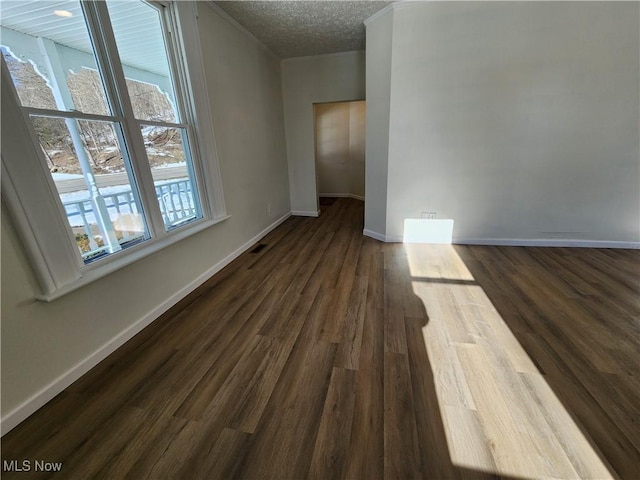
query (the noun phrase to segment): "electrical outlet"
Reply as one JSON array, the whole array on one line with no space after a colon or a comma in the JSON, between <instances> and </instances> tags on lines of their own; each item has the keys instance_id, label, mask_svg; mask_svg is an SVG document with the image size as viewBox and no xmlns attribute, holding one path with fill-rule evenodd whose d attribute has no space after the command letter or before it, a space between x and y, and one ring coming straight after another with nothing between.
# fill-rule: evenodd
<instances>
[{"instance_id":1,"label":"electrical outlet","mask_svg":"<svg viewBox=\"0 0 640 480\"><path fill-rule=\"evenodd\" d=\"M421 219L428 219L429 217L429 212L421 212Z\"/></svg>"},{"instance_id":2,"label":"electrical outlet","mask_svg":"<svg viewBox=\"0 0 640 480\"><path fill-rule=\"evenodd\" d=\"M428 217L430 219L436 219L437 217L437 213L435 212L429 212Z\"/></svg>"}]
</instances>

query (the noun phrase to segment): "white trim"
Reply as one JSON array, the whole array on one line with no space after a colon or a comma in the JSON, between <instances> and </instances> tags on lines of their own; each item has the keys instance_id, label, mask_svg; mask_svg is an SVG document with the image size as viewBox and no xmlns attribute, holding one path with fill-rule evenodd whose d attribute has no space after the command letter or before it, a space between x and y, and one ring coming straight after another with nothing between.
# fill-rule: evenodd
<instances>
[{"instance_id":1,"label":"white trim","mask_svg":"<svg viewBox=\"0 0 640 480\"><path fill-rule=\"evenodd\" d=\"M320 215L320 210L316 211L291 211L291 215L296 216L317 217L321 216Z\"/></svg>"},{"instance_id":2,"label":"white trim","mask_svg":"<svg viewBox=\"0 0 640 480\"><path fill-rule=\"evenodd\" d=\"M139 127L148 126L155 126L169 128L180 128L185 129L189 128L189 124L183 123L174 123L158 121L132 119L133 122L138 124Z\"/></svg>"},{"instance_id":3,"label":"white trim","mask_svg":"<svg viewBox=\"0 0 640 480\"><path fill-rule=\"evenodd\" d=\"M512 239L490 238L474 238L454 237L451 244L464 245L507 246L536 247L557 247L580 248L632 249L640 249L640 242L605 241L570 239ZM384 235L370 230L364 229L363 234L367 236L386 243L405 243L402 235Z\"/></svg>"},{"instance_id":4,"label":"white trim","mask_svg":"<svg viewBox=\"0 0 640 480\"><path fill-rule=\"evenodd\" d=\"M2 196L10 207L11 216L17 227L18 232L27 252L35 267L34 271L42 290L47 292L54 291L56 287L56 279L53 274L55 270L50 267L42 245L44 240L33 234L20 234L20 232L34 232L33 226L29 218L12 181L4 165L4 157L0 154L2 165L1 186Z\"/></svg>"},{"instance_id":5,"label":"white trim","mask_svg":"<svg viewBox=\"0 0 640 480\"><path fill-rule=\"evenodd\" d=\"M606 241L571 239L511 239L489 238L474 238L454 237L452 242L453 244L470 245L512 246L535 247L564 247L587 248L602 248L625 249L640 249L640 242Z\"/></svg>"},{"instance_id":6,"label":"white trim","mask_svg":"<svg viewBox=\"0 0 640 480\"><path fill-rule=\"evenodd\" d=\"M401 1L397 1L389 5L382 9L363 21L365 27L379 18L385 14L389 11L393 10L394 11L401 8L405 8L413 4L424 3L424 0L405 0Z\"/></svg>"},{"instance_id":7,"label":"white trim","mask_svg":"<svg viewBox=\"0 0 640 480\"><path fill-rule=\"evenodd\" d=\"M91 35L100 46L97 58L100 70L106 73L107 95L118 104L115 109L120 116L98 116L72 112L41 111L21 106L8 70L2 59L2 82L9 90L2 89L2 120L9 118L17 127L2 145L3 193L24 243L41 286L41 294L35 298L45 301L53 300L177 241L227 219L221 177L213 130L200 41L197 32L195 2L173 2L163 21L163 28L169 28L175 33L167 51L174 76L176 99L189 112L181 111L182 117L188 119L187 125L168 122L150 122L150 124L182 128L188 131L190 140L188 148L193 153L190 178L199 187L202 218L166 232L149 167L142 160L146 157L140 129L141 122L134 117L128 97L124 73L119 60L106 6L98 2L87 4L87 25ZM144 212L149 239L122 252L85 265L75 244L74 236L33 127L29 118L30 114L103 120L121 124L118 136L126 135L128 150L138 160L127 162L131 182L139 187L136 201ZM193 135L194 128L199 135Z\"/></svg>"},{"instance_id":8,"label":"white trim","mask_svg":"<svg viewBox=\"0 0 640 480\"><path fill-rule=\"evenodd\" d=\"M404 243L404 236L394 235L388 235L390 236L386 236L385 242L390 243Z\"/></svg>"},{"instance_id":9,"label":"white trim","mask_svg":"<svg viewBox=\"0 0 640 480\"><path fill-rule=\"evenodd\" d=\"M22 107L29 116L35 116L46 117L79 119L93 121L116 123L120 123L124 122L125 118L120 116L111 116L80 112L75 110L69 111L45 109L32 107Z\"/></svg>"},{"instance_id":10,"label":"white trim","mask_svg":"<svg viewBox=\"0 0 640 480\"><path fill-rule=\"evenodd\" d=\"M203 188L209 202L200 202L208 205L209 214L213 217L226 216L226 209L217 144L215 137L208 86L204 70L204 57L197 24L197 4L193 2L176 2L171 4L175 14L171 17L177 22L180 33L178 40L172 45L181 49L180 56L186 63L186 69L181 68L179 74L188 76L184 80L185 94L188 98L184 105L189 107L189 114L196 132L194 155L201 160L192 164L198 171L198 188Z\"/></svg>"},{"instance_id":11,"label":"white trim","mask_svg":"<svg viewBox=\"0 0 640 480\"><path fill-rule=\"evenodd\" d=\"M331 198L331 197L340 198L352 198L357 200L364 201L366 197L348 193L321 193L317 195L320 197Z\"/></svg>"},{"instance_id":12,"label":"white trim","mask_svg":"<svg viewBox=\"0 0 640 480\"><path fill-rule=\"evenodd\" d=\"M382 234L372 231L373 230L364 229L363 231L363 235L370 237L379 241L386 242L386 236Z\"/></svg>"},{"instance_id":13,"label":"white trim","mask_svg":"<svg viewBox=\"0 0 640 480\"><path fill-rule=\"evenodd\" d=\"M303 61L311 59L328 58L333 57L337 57L349 55L360 54L364 55L366 50L351 50L353 51L338 52L330 53L315 55L311 55L296 57L291 57L281 60L281 63L287 63L299 61Z\"/></svg>"},{"instance_id":14,"label":"white trim","mask_svg":"<svg viewBox=\"0 0 640 480\"><path fill-rule=\"evenodd\" d=\"M179 228L162 237L150 239L128 248L118 253L118 256L105 257L106 262L102 264L100 259L94 263L84 266L81 270L81 276L75 280L65 284L48 294L35 295L37 301L51 302L109 274L127 265L131 264L195 234L232 217L228 215L220 218L200 220L186 225L184 229Z\"/></svg>"},{"instance_id":15,"label":"white trim","mask_svg":"<svg viewBox=\"0 0 640 480\"><path fill-rule=\"evenodd\" d=\"M10 208L10 212L16 223L18 234L27 248L27 252L43 292L50 293L63 284L74 281L80 276L79 272L82 262L78 249L74 248L72 231L57 193L55 185L47 167L43 151L39 146L39 142L25 112L19 104L18 96L4 59L1 62L2 103L2 164L2 194ZM23 191L29 192L29 195L19 195ZM18 129L4 127L10 124ZM7 134L6 130L11 130L11 134Z\"/></svg>"},{"instance_id":16,"label":"white trim","mask_svg":"<svg viewBox=\"0 0 640 480\"><path fill-rule=\"evenodd\" d=\"M379 18L384 15L389 11L393 10L397 4L396 3L392 3L374 14L363 21L363 22L366 28L367 27L373 22Z\"/></svg>"},{"instance_id":17,"label":"white trim","mask_svg":"<svg viewBox=\"0 0 640 480\"><path fill-rule=\"evenodd\" d=\"M268 54L276 60L280 61L282 59L277 55L268 47L248 30L227 13L213 1L211 0L204 3L218 14L225 20L240 31Z\"/></svg>"},{"instance_id":18,"label":"white trim","mask_svg":"<svg viewBox=\"0 0 640 480\"><path fill-rule=\"evenodd\" d=\"M206 271L161 304L154 308L145 315L53 381L5 415L0 419L0 433L4 435L30 416L103 360L185 297L251 247L266 235L285 221L291 214L287 213L252 238Z\"/></svg>"}]
</instances>

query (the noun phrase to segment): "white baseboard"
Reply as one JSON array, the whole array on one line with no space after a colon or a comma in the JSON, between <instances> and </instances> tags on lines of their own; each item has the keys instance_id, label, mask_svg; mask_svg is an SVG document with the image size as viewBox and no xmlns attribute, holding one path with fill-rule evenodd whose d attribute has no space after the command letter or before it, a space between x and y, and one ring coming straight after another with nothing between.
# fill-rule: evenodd
<instances>
[{"instance_id":1,"label":"white baseboard","mask_svg":"<svg viewBox=\"0 0 640 480\"><path fill-rule=\"evenodd\" d=\"M320 197L327 197L332 198L330 197L343 198L352 198L357 200L364 201L366 197L348 193L321 193L317 195Z\"/></svg>"},{"instance_id":2,"label":"white baseboard","mask_svg":"<svg viewBox=\"0 0 640 480\"><path fill-rule=\"evenodd\" d=\"M371 230L365 229L364 228L363 233L364 235L382 242L386 242L386 236L377 232Z\"/></svg>"},{"instance_id":3,"label":"white baseboard","mask_svg":"<svg viewBox=\"0 0 640 480\"><path fill-rule=\"evenodd\" d=\"M402 236L387 236L371 230L366 229L362 230L364 235L386 243L403 243L403 239Z\"/></svg>"},{"instance_id":4,"label":"white baseboard","mask_svg":"<svg viewBox=\"0 0 640 480\"><path fill-rule=\"evenodd\" d=\"M589 240L569 239L511 239L489 238L473 238L453 237L453 244L472 245L509 246L542 247L562 247L585 248L602 248L625 249L640 249L640 242L604 241Z\"/></svg>"},{"instance_id":5,"label":"white baseboard","mask_svg":"<svg viewBox=\"0 0 640 480\"><path fill-rule=\"evenodd\" d=\"M569 239L512 239L490 238L476 238L454 237L452 241L453 244L466 245L505 246L544 247L594 248L623 249L640 249L640 242L604 241ZM386 236L370 230L365 229L363 232L364 235L386 243L404 243L403 237L398 235L390 235Z\"/></svg>"},{"instance_id":6,"label":"white baseboard","mask_svg":"<svg viewBox=\"0 0 640 480\"><path fill-rule=\"evenodd\" d=\"M386 237L385 242L390 243L404 243L404 239L403 236L391 235L387 236Z\"/></svg>"},{"instance_id":7,"label":"white baseboard","mask_svg":"<svg viewBox=\"0 0 640 480\"><path fill-rule=\"evenodd\" d=\"M23 402L0 419L0 433L4 435L30 416L103 360L177 303L230 263L291 216L291 213L287 213L252 238L159 305L148 312L141 318L99 348L94 352L32 396Z\"/></svg>"},{"instance_id":8,"label":"white baseboard","mask_svg":"<svg viewBox=\"0 0 640 480\"><path fill-rule=\"evenodd\" d=\"M291 211L291 215L296 216L317 217L321 216L320 215L320 211L316 211Z\"/></svg>"}]
</instances>

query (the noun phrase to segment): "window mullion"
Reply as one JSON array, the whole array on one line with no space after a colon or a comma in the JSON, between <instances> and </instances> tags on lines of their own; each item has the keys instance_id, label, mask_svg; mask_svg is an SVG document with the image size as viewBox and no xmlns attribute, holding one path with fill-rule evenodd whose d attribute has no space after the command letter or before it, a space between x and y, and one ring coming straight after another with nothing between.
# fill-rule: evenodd
<instances>
[{"instance_id":1,"label":"window mullion","mask_svg":"<svg viewBox=\"0 0 640 480\"><path fill-rule=\"evenodd\" d=\"M115 122L123 122L124 118L116 116L101 115L95 114L79 112L74 110L72 111L66 111L45 109L30 107L22 107L22 110L28 114L43 117L67 118L92 121Z\"/></svg>"},{"instance_id":2,"label":"window mullion","mask_svg":"<svg viewBox=\"0 0 640 480\"><path fill-rule=\"evenodd\" d=\"M145 217L152 237L161 237L165 235L164 223L158 202L151 170L149 164L139 121L135 119L123 69L121 64L106 2L98 1L96 2L83 2L89 31L91 36L102 48L96 48L96 54L98 63L103 72L106 93L109 99L113 115L123 118L122 125L122 133L123 137L122 153L129 156L130 162L124 162L127 167L132 169L131 173L138 187Z\"/></svg>"}]
</instances>

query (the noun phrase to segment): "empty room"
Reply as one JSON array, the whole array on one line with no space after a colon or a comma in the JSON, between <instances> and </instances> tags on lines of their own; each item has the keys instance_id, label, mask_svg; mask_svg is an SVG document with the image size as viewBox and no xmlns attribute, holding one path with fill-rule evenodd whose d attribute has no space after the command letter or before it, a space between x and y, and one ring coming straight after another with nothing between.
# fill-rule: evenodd
<instances>
[{"instance_id":1,"label":"empty room","mask_svg":"<svg viewBox=\"0 0 640 480\"><path fill-rule=\"evenodd\" d=\"M0 3L1 97L1 478L142 479L628 479L640 479L640 2L472 2L96 0L4 0Z\"/></svg>"}]
</instances>

